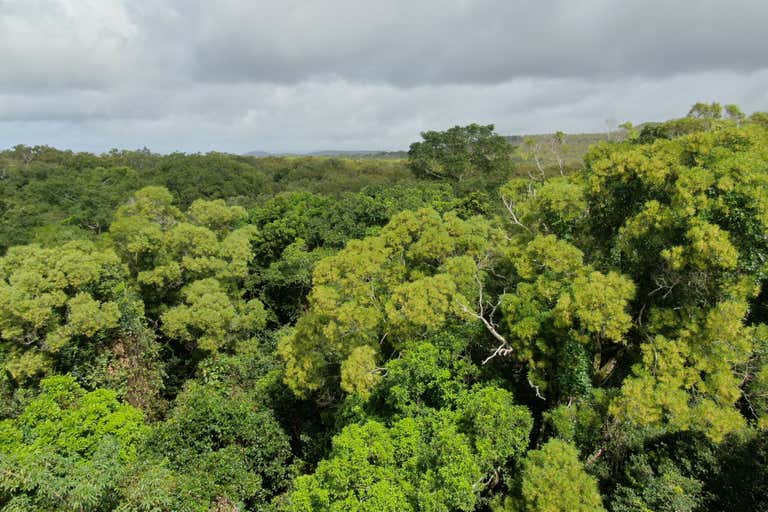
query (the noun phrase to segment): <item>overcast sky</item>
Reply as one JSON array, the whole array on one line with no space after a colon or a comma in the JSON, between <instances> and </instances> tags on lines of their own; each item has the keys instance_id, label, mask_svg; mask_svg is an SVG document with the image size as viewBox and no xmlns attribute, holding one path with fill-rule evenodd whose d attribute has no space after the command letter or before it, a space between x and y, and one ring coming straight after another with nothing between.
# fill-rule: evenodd
<instances>
[{"instance_id":1,"label":"overcast sky","mask_svg":"<svg viewBox=\"0 0 768 512\"><path fill-rule=\"evenodd\" d=\"M419 138L419 131L475 122L494 123L501 134L605 131L610 123L664 119L684 115L691 104L699 100L739 104L745 111L768 110L768 0L301 0L0 0L0 148L22 143L100 152L113 148L149 148L155 151L308 151L324 149L401 149Z\"/></svg>"}]
</instances>

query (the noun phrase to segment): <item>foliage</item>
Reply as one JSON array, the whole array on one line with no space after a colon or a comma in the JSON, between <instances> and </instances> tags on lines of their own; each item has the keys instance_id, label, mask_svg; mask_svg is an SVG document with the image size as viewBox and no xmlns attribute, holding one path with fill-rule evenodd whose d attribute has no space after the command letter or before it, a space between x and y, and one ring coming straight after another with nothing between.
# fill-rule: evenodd
<instances>
[{"instance_id":1,"label":"foliage","mask_svg":"<svg viewBox=\"0 0 768 512\"><path fill-rule=\"evenodd\" d=\"M348 426L334 438L331 456L320 463L314 474L297 478L295 491L290 496L288 509L297 511L348 510L424 510L428 511L473 510L481 488L478 484L484 472L511 457L517 457L524 451L532 424L531 416L524 407L515 406L507 392L493 388L483 388L464 397L465 406L454 413L447 410L433 411L421 416L405 418L388 427L376 421Z\"/></svg>"},{"instance_id":2,"label":"foliage","mask_svg":"<svg viewBox=\"0 0 768 512\"><path fill-rule=\"evenodd\" d=\"M386 365L386 372L379 387L375 391L377 399L384 402L394 415L409 415L418 414L426 408L441 409L455 405L461 393L476 376L478 370L467 357L462 355L466 346L466 341L460 337L463 333L456 334L444 331L424 341L411 343L402 352L398 358L390 360Z\"/></svg>"},{"instance_id":3,"label":"foliage","mask_svg":"<svg viewBox=\"0 0 768 512\"><path fill-rule=\"evenodd\" d=\"M467 438L457 431L445 415L432 418L416 420L410 418L402 420L389 428L377 422L349 426L334 439L334 446L330 458L320 463L314 475L299 477L296 482L296 489L290 499L290 510L301 511L341 510L345 509L379 511L438 510L471 510L476 499L471 485L480 477L480 470L472 459Z\"/></svg>"},{"instance_id":4,"label":"foliage","mask_svg":"<svg viewBox=\"0 0 768 512\"><path fill-rule=\"evenodd\" d=\"M768 433L764 430L748 433L744 436L734 436L721 446L718 468L718 473L712 481L710 489L714 496L711 506L711 510L743 510L748 509L758 511L768 510Z\"/></svg>"},{"instance_id":5,"label":"foliage","mask_svg":"<svg viewBox=\"0 0 768 512\"><path fill-rule=\"evenodd\" d=\"M129 463L136 460L138 450L149 429L145 424L141 412L130 406L121 404L113 391L102 389L87 392L79 386L71 376L55 376L42 380L40 393L17 418L3 420L0 425L0 502L9 510L74 510L101 511L111 510L114 505L116 488Z\"/></svg>"},{"instance_id":6,"label":"foliage","mask_svg":"<svg viewBox=\"0 0 768 512\"><path fill-rule=\"evenodd\" d=\"M184 504L181 508L195 510L206 510L216 500L226 499L241 504L264 505L272 495L283 490L290 472L290 452L288 440L269 409L255 407L246 397L199 384L192 384L179 395L166 421L157 426L150 441L150 445L157 455L165 458L166 473L155 474L152 468L145 468L146 473L141 475L140 485L147 485L146 478L157 478L154 484L167 489L167 495L175 495Z\"/></svg>"},{"instance_id":7,"label":"foliage","mask_svg":"<svg viewBox=\"0 0 768 512\"><path fill-rule=\"evenodd\" d=\"M507 178L511 170L512 149L505 138L495 133L493 125L471 124L463 127L457 126L442 132L430 131L420 133L423 141L411 144L408 154L409 165L416 177L450 181L459 184L477 177L487 180L497 180Z\"/></svg>"},{"instance_id":8,"label":"foliage","mask_svg":"<svg viewBox=\"0 0 768 512\"><path fill-rule=\"evenodd\" d=\"M100 250L88 241L73 241L56 248L45 248L35 245L13 247L0 261L0 343L7 353L4 368L17 380L50 372L63 351L77 344L88 351L89 345L97 345L118 327L121 314L116 301L122 287L123 270L119 260L112 250Z\"/></svg>"},{"instance_id":9,"label":"foliage","mask_svg":"<svg viewBox=\"0 0 768 512\"><path fill-rule=\"evenodd\" d=\"M202 350L215 351L228 347L232 348L237 340L245 338L264 327L266 320L266 313L262 304L257 298L246 301L231 301L216 279L209 278L192 282L181 291L184 303L168 310L162 316L164 334L172 338L195 343Z\"/></svg>"},{"instance_id":10,"label":"foliage","mask_svg":"<svg viewBox=\"0 0 768 512\"><path fill-rule=\"evenodd\" d=\"M588 159L589 203L595 222L594 234L608 262L618 258L621 267L637 284L644 317L641 333L642 363L635 366L635 376L625 381L623 397L613 411L632 421L667 424L672 429L706 429L714 440L744 425L740 414L733 406L739 398L742 378L734 372L748 362L754 350L750 329L744 325L750 302L754 298L765 271L763 257L766 247L761 234L765 229L765 163L768 159L765 130L750 124L740 127L728 126L650 145L596 148Z\"/></svg>"},{"instance_id":11,"label":"foliage","mask_svg":"<svg viewBox=\"0 0 768 512\"><path fill-rule=\"evenodd\" d=\"M595 479L586 473L578 458L578 452L573 446L557 439L549 441L538 450L530 451L523 462L521 477L522 510L533 512L548 512L569 511L594 512L604 510Z\"/></svg>"},{"instance_id":12,"label":"foliage","mask_svg":"<svg viewBox=\"0 0 768 512\"><path fill-rule=\"evenodd\" d=\"M766 510L768 394L768 113L746 114L733 104L696 103L685 118L631 126L614 133L500 137L491 126L473 125L423 133L404 160L170 154L115 150L98 155L22 145L0 153L0 504L1 510L164 511L379 511L677 511Z\"/></svg>"},{"instance_id":13,"label":"foliage","mask_svg":"<svg viewBox=\"0 0 768 512\"><path fill-rule=\"evenodd\" d=\"M351 242L339 253L318 263L314 273L314 286L309 298L310 310L299 319L294 329L280 340L279 351L286 363L286 382L298 395L327 388L335 377L333 367L343 364L358 347L370 346L373 351L368 353L369 368L373 363L372 355L381 353L380 341L385 338L389 346L397 348L410 337L423 333L435 332L462 315L461 304L477 293L475 279L466 273L477 273L475 261L483 257L491 234L488 224L478 218L463 220L450 213L441 216L433 209L399 213L378 235ZM365 392L371 385L353 384L347 379L346 388Z\"/></svg>"},{"instance_id":14,"label":"foliage","mask_svg":"<svg viewBox=\"0 0 768 512\"><path fill-rule=\"evenodd\" d=\"M501 311L515 356L529 365L529 380L543 392L554 386L558 396L566 398L586 394L593 381L600 385L615 362L603 354L617 345L625 344L624 335L631 325L631 318L626 311L635 289L633 283L625 277L612 272L604 274L583 263L583 254L576 247L551 235L535 237L519 251L513 251L511 258L517 277L514 291L501 296Z\"/></svg>"}]
</instances>

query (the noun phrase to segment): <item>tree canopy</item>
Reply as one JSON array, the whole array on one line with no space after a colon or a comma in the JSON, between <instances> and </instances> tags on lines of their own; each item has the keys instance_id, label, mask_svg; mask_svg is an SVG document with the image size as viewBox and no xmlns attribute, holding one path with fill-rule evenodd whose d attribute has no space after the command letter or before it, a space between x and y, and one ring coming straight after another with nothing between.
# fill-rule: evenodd
<instances>
[{"instance_id":1,"label":"tree canopy","mask_svg":"<svg viewBox=\"0 0 768 512\"><path fill-rule=\"evenodd\" d=\"M252 511L701 512L768 508L768 112L746 114L733 104L698 103L681 119L631 126L600 140L571 133L509 138L478 124L424 132L404 159L258 158L219 153L155 155L148 151L114 151L101 155L22 146L0 152L0 511Z\"/></svg>"}]
</instances>

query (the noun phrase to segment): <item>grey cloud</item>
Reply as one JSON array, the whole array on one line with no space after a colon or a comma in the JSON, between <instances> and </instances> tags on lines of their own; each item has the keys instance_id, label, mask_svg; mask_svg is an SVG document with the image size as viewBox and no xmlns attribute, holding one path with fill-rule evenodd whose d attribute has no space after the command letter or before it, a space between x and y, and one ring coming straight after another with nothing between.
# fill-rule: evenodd
<instances>
[{"instance_id":1,"label":"grey cloud","mask_svg":"<svg viewBox=\"0 0 768 512\"><path fill-rule=\"evenodd\" d=\"M5 72L0 77L0 89L45 87L106 88L130 81L182 82L187 81L293 83L320 77L406 86L463 83L499 83L522 77L566 77L667 76L678 73L721 70L752 71L768 67L763 51L768 44L768 3L761 0L656 0L634 1L586 0L549 0L534 2L503 0L393 0L380 2L345 0L308 1L174 0L142 2L123 0L1 0L0 5L0 48Z\"/></svg>"},{"instance_id":2,"label":"grey cloud","mask_svg":"<svg viewBox=\"0 0 768 512\"><path fill-rule=\"evenodd\" d=\"M497 83L520 77L603 77L633 75L664 76L685 72L721 70L757 70L768 66L763 52L768 43L768 4L760 0L713 1L651 0L640 2L617 2L604 0L523 2L506 0L357 2L346 0L330 2L307 2L288 0L278 8L257 2L237 9L236 2L205 2L196 17L194 73L201 79L296 82L313 76L340 76L351 80L380 82L404 85L447 83Z\"/></svg>"},{"instance_id":3,"label":"grey cloud","mask_svg":"<svg viewBox=\"0 0 768 512\"><path fill-rule=\"evenodd\" d=\"M85 0L81 2L52 0L5 0L0 3L0 56L2 67L0 78L0 90L30 90L68 88L107 88L131 77L133 73L143 73L139 48L136 42L141 31L132 21L120 3L109 1Z\"/></svg>"},{"instance_id":4,"label":"grey cloud","mask_svg":"<svg viewBox=\"0 0 768 512\"><path fill-rule=\"evenodd\" d=\"M215 150L241 152L256 149L279 151L307 151L323 149L402 149L419 138L419 132L473 122L495 123L499 132L509 134L521 133L605 131L607 118L637 122L683 115L694 100L723 100L739 102L748 112L768 106L768 70L749 74L726 72L689 74L656 80L630 78L599 82L581 79L522 79L498 84L425 86L401 88L385 84L363 84L347 81L307 81L296 84L203 84L166 96L164 92L152 95L140 90L114 95L74 96L67 92L28 99L16 117L0 122L0 148L18 143L47 144L99 152L112 147L150 147L158 152ZM144 101L144 110L137 114L134 106ZM88 104L99 106L84 116ZM0 111L6 103L0 94Z\"/></svg>"},{"instance_id":5,"label":"grey cloud","mask_svg":"<svg viewBox=\"0 0 768 512\"><path fill-rule=\"evenodd\" d=\"M642 121L683 115L691 103L701 100L737 102L747 110L768 110L768 62L764 57L768 4L760 0L579 1L441 0L363 2L347 0L266 2L181 0L0 0L0 148L18 143L54 145L94 151L146 145L157 151L371 149L400 149L418 138L419 131L472 122L495 123L502 133L605 130L607 119Z\"/></svg>"}]
</instances>

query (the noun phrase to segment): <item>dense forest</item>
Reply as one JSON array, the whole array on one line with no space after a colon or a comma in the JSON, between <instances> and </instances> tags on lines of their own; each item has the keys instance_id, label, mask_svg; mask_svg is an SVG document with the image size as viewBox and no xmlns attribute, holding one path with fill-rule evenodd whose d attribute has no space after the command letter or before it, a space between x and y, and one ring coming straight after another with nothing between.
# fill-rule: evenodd
<instances>
[{"instance_id":1,"label":"dense forest","mask_svg":"<svg viewBox=\"0 0 768 512\"><path fill-rule=\"evenodd\" d=\"M579 138L561 133L512 141L479 124L423 133L404 158L268 157L116 150L100 155L21 145L0 153L0 511L339 511L633 512L768 511L768 113L743 114L736 106L698 103L684 118L624 128L587 148L573 148Z\"/></svg>"}]
</instances>

